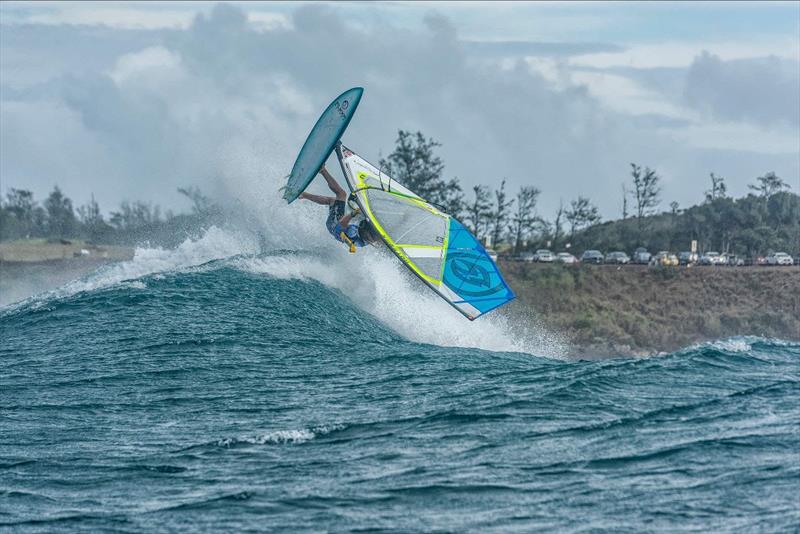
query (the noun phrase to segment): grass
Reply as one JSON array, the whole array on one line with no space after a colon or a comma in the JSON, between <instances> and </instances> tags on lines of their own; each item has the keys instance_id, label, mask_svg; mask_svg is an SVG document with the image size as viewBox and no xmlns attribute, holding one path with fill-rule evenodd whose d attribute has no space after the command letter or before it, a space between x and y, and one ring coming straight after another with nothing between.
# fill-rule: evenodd
<instances>
[{"instance_id":1,"label":"grass","mask_svg":"<svg viewBox=\"0 0 800 534\"><path fill-rule=\"evenodd\" d=\"M500 267L519 299L513 306L522 312L533 308L538 319L551 328L565 334L577 345L591 346L604 345L611 351L627 346L634 352L668 351L701 341L737 335L761 335L792 339L800 339L800 283L800 268L655 267L570 266L512 263L503 263Z\"/></svg>"}]
</instances>

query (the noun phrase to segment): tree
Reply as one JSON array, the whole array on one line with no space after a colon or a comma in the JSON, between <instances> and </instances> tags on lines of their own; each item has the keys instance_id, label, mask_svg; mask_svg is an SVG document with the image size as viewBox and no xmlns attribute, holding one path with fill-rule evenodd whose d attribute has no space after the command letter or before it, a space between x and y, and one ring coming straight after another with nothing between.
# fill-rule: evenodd
<instances>
[{"instance_id":1,"label":"tree","mask_svg":"<svg viewBox=\"0 0 800 534\"><path fill-rule=\"evenodd\" d=\"M759 192L761 197L768 198L783 189L788 189L791 187L773 172L768 172L763 176L757 177L758 184L754 185L752 184L748 186L751 190Z\"/></svg>"},{"instance_id":2,"label":"tree","mask_svg":"<svg viewBox=\"0 0 800 534\"><path fill-rule=\"evenodd\" d=\"M210 198L204 195L199 188L200 187L193 186L186 188L177 188L178 192L188 198L192 203L192 210L195 215L205 216L215 212L217 208Z\"/></svg>"},{"instance_id":3,"label":"tree","mask_svg":"<svg viewBox=\"0 0 800 534\"><path fill-rule=\"evenodd\" d=\"M146 228L161 223L160 206L153 207L151 203L140 201L136 201L132 203L128 201L123 201L120 205L120 211L111 212L110 223L119 230L128 231Z\"/></svg>"},{"instance_id":4,"label":"tree","mask_svg":"<svg viewBox=\"0 0 800 534\"><path fill-rule=\"evenodd\" d=\"M519 252L523 241L532 230L538 219L535 210L540 190L532 186L521 187L516 199L517 209L511 219L511 224L510 228L514 242L514 252Z\"/></svg>"},{"instance_id":5,"label":"tree","mask_svg":"<svg viewBox=\"0 0 800 534\"><path fill-rule=\"evenodd\" d=\"M566 211L564 207L563 200L560 198L559 205L553 225L553 233L552 246L554 249L558 249L558 244L563 228L562 228Z\"/></svg>"},{"instance_id":6,"label":"tree","mask_svg":"<svg viewBox=\"0 0 800 534\"><path fill-rule=\"evenodd\" d=\"M724 198L726 195L726 188L723 176L717 176L712 172L710 176L712 183L711 189L706 191L705 194L706 202L710 202L718 198Z\"/></svg>"},{"instance_id":7,"label":"tree","mask_svg":"<svg viewBox=\"0 0 800 534\"><path fill-rule=\"evenodd\" d=\"M575 200L571 201L569 210L567 210L565 215L567 220L570 224L570 240L574 237L576 231L599 222L601 218L597 207L592 204L588 198L580 196Z\"/></svg>"},{"instance_id":8,"label":"tree","mask_svg":"<svg viewBox=\"0 0 800 534\"><path fill-rule=\"evenodd\" d=\"M92 241L96 241L107 233L109 228L102 215L98 204L92 194L89 202L77 208L78 217L83 229L84 234Z\"/></svg>"},{"instance_id":9,"label":"tree","mask_svg":"<svg viewBox=\"0 0 800 534\"><path fill-rule=\"evenodd\" d=\"M622 205L622 218L623 220L627 219L628 215L628 199L629 193L624 183L622 185L622 196L623 200Z\"/></svg>"},{"instance_id":10,"label":"tree","mask_svg":"<svg viewBox=\"0 0 800 534\"><path fill-rule=\"evenodd\" d=\"M3 233L4 237L12 238L27 237L32 233L35 227L35 213L36 203L33 198L32 191L10 188L4 208L4 213L11 215L6 219L4 216Z\"/></svg>"},{"instance_id":11,"label":"tree","mask_svg":"<svg viewBox=\"0 0 800 534\"><path fill-rule=\"evenodd\" d=\"M457 178L453 178L446 183L440 205L446 212L457 219L460 217L465 208L464 201L464 195L460 184Z\"/></svg>"},{"instance_id":12,"label":"tree","mask_svg":"<svg viewBox=\"0 0 800 534\"><path fill-rule=\"evenodd\" d=\"M492 235L492 246L495 247L501 240L503 231L507 226L507 222L509 211L515 200L513 199L507 199L507 194L505 191L505 186L506 180L503 178L500 188L495 190L495 208L491 213Z\"/></svg>"},{"instance_id":13,"label":"tree","mask_svg":"<svg viewBox=\"0 0 800 534\"><path fill-rule=\"evenodd\" d=\"M469 221L472 231L479 239L483 237L483 231L491 215L491 210L490 191L488 187L483 185L473 186L474 199L472 203L466 207L466 215L465 220Z\"/></svg>"},{"instance_id":14,"label":"tree","mask_svg":"<svg viewBox=\"0 0 800 534\"><path fill-rule=\"evenodd\" d=\"M72 201L63 194L57 185L53 190L45 201L44 205L47 213L47 223L48 235L51 237L69 237L73 236L75 229L75 215L73 209Z\"/></svg>"},{"instance_id":15,"label":"tree","mask_svg":"<svg viewBox=\"0 0 800 534\"><path fill-rule=\"evenodd\" d=\"M637 216L637 223L639 239L642 237L645 223L644 217L653 213L654 209L659 203L660 188L658 184L660 178L653 169L646 166L643 173L641 166L631 163L634 186L634 194L636 202Z\"/></svg>"},{"instance_id":16,"label":"tree","mask_svg":"<svg viewBox=\"0 0 800 534\"><path fill-rule=\"evenodd\" d=\"M441 178L444 168L443 160L434 154L434 149L442 145L431 138L427 138L419 131L414 134L403 130L399 130L395 150L385 159L381 158L379 163L382 170L426 200L444 207L448 203L452 204L455 199L459 199L460 185L455 191L456 178L446 182Z\"/></svg>"}]
</instances>

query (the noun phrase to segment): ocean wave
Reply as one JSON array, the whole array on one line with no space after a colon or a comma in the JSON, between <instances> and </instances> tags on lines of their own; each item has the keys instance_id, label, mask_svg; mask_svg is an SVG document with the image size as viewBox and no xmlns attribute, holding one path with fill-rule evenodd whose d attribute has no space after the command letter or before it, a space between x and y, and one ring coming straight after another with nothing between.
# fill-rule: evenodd
<instances>
[{"instance_id":1,"label":"ocean wave","mask_svg":"<svg viewBox=\"0 0 800 534\"><path fill-rule=\"evenodd\" d=\"M345 428L345 426L340 424L319 426L306 428L285 430L277 430L253 436L247 436L220 439L214 443L219 447L230 448L242 445L294 444L300 444Z\"/></svg>"}]
</instances>

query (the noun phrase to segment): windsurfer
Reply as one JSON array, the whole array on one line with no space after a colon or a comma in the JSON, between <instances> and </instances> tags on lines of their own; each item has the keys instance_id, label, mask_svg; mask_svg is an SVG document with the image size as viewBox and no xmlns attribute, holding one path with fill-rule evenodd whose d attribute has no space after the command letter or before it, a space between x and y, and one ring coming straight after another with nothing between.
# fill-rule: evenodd
<instances>
[{"instance_id":1,"label":"windsurfer","mask_svg":"<svg viewBox=\"0 0 800 534\"><path fill-rule=\"evenodd\" d=\"M329 206L329 212L326 224L328 230L336 240L349 244L351 252L355 252L355 247L363 247L370 244L379 242L379 238L366 219L359 224L351 224L351 219L358 214L358 209L345 215L347 194L323 165L320 171L328 186L336 197L331 197L303 192L298 197L309 200L318 204Z\"/></svg>"}]
</instances>

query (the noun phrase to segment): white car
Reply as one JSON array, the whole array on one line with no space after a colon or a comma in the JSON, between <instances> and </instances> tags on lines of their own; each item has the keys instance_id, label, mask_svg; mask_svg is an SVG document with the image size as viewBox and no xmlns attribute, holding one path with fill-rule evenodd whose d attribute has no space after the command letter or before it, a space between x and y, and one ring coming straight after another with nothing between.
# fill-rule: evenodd
<instances>
[{"instance_id":1,"label":"white car","mask_svg":"<svg viewBox=\"0 0 800 534\"><path fill-rule=\"evenodd\" d=\"M540 249L536 251L535 257L537 262L543 262L550 263L555 260L554 256L552 252L546 249Z\"/></svg>"},{"instance_id":2,"label":"white car","mask_svg":"<svg viewBox=\"0 0 800 534\"><path fill-rule=\"evenodd\" d=\"M577 258L573 255L569 253L563 252L562 253L558 253L556 257L556 261L561 263L568 264L573 264L577 262Z\"/></svg>"},{"instance_id":3,"label":"white car","mask_svg":"<svg viewBox=\"0 0 800 534\"><path fill-rule=\"evenodd\" d=\"M701 265L724 265L727 259L718 252L707 252L700 258L699 263Z\"/></svg>"},{"instance_id":4,"label":"white car","mask_svg":"<svg viewBox=\"0 0 800 534\"><path fill-rule=\"evenodd\" d=\"M776 265L783 266L787 265L790 266L794 264L793 258L788 254L784 252L777 252L767 256L766 261L768 265Z\"/></svg>"},{"instance_id":5,"label":"white car","mask_svg":"<svg viewBox=\"0 0 800 534\"><path fill-rule=\"evenodd\" d=\"M486 251L488 255L492 260L492 261L497 262L498 258L498 255L496 251L490 249L486 249Z\"/></svg>"}]
</instances>

